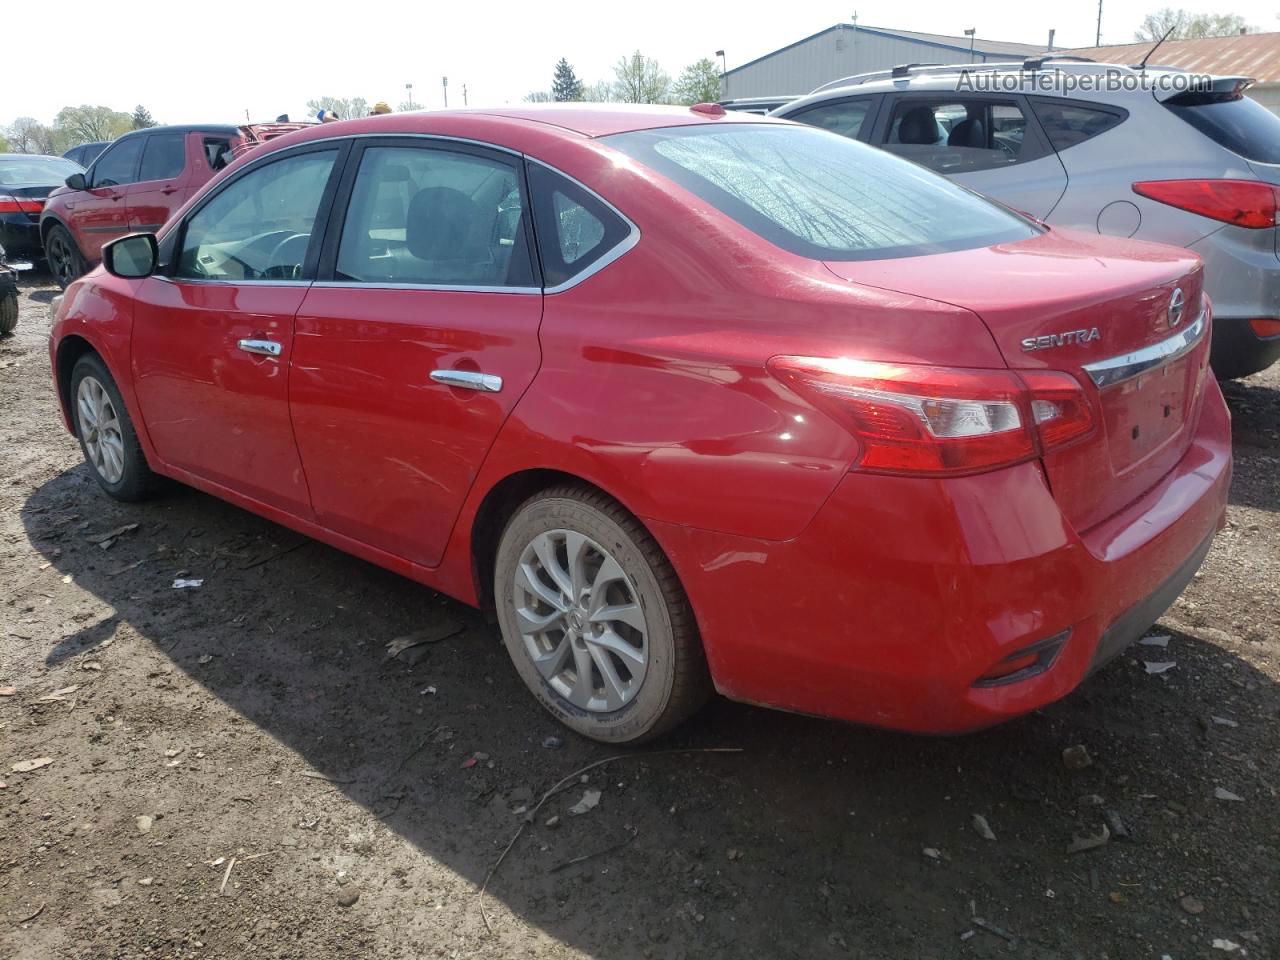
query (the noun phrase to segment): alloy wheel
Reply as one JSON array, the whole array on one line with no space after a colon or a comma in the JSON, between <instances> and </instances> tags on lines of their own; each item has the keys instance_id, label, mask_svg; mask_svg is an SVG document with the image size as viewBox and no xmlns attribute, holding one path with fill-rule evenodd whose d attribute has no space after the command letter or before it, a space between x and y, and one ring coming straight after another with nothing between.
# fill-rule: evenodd
<instances>
[{"instance_id":1,"label":"alloy wheel","mask_svg":"<svg viewBox=\"0 0 1280 960\"><path fill-rule=\"evenodd\" d=\"M91 375L81 379L77 392L77 410L79 430L89 462L108 484L119 483L124 474L125 453L121 422L110 396L100 381Z\"/></svg>"},{"instance_id":2,"label":"alloy wheel","mask_svg":"<svg viewBox=\"0 0 1280 960\"><path fill-rule=\"evenodd\" d=\"M648 629L636 587L614 557L599 543L575 531L555 529L537 535L522 551L512 587L512 599L524 650L546 683L572 704L590 713L613 712L628 703L639 692L649 664Z\"/></svg>"}]
</instances>

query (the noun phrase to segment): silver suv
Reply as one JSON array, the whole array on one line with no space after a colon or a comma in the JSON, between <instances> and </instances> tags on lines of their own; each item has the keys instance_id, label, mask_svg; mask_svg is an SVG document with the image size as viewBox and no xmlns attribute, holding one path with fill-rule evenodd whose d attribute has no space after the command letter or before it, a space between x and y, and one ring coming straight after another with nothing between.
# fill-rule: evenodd
<instances>
[{"instance_id":1,"label":"silver suv","mask_svg":"<svg viewBox=\"0 0 1280 960\"><path fill-rule=\"evenodd\" d=\"M1018 63L906 67L839 80L773 111L772 115L812 124L899 154L1047 223L1187 247L1198 253L1206 263L1206 288L1215 303L1212 364L1219 378L1241 377L1265 368L1280 357L1280 249L1277 238L1277 208L1280 191L1280 118L1243 94L1251 80L1241 77L1203 77L1165 68L1140 68L1045 57Z\"/></svg>"}]
</instances>

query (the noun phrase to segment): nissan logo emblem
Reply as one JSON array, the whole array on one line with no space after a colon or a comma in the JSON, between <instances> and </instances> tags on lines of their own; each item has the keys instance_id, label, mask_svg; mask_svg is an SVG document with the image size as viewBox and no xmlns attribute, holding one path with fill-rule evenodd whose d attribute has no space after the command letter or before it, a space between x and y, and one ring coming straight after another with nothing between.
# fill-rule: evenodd
<instances>
[{"instance_id":1,"label":"nissan logo emblem","mask_svg":"<svg viewBox=\"0 0 1280 960\"><path fill-rule=\"evenodd\" d=\"M1175 328L1181 323L1185 309L1185 298L1181 288L1176 288L1171 296L1168 309L1168 324L1170 328Z\"/></svg>"}]
</instances>

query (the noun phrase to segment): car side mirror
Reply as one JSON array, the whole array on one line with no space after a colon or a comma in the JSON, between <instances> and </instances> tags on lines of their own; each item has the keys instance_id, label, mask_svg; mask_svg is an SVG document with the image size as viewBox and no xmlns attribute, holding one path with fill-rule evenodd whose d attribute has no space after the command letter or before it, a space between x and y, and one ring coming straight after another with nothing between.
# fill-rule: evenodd
<instances>
[{"instance_id":1,"label":"car side mirror","mask_svg":"<svg viewBox=\"0 0 1280 960\"><path fill-rule=\"evenodd\" d=\"M84 173L75 173L65 178L65 185L72 190L82 190L87 189L87 181Z\"/></svg>"},{"instance_id":2,"label":"car side mirror","mask_svg":"<svg viewBox=\"0 0 1280 960\"><path fill-rule=\"evenodd\" d=\"M148 277L155 271L158 257L158 247L155 235L148 233L128 235L109 242L102 247L102 261L107 272L115 276L127 279L136 279Z\"/></svg>"}]
</instances>

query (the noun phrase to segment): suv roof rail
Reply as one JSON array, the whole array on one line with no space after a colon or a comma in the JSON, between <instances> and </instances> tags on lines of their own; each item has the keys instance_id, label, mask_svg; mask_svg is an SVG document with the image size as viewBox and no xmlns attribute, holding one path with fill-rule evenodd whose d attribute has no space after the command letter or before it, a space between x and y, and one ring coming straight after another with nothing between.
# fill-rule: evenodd
<instances>
[{"instance_id":1,"label":"suv roof rail","mask_svg":"<svg viewBox=\"0 0 1280 960\"><path fill-rule=\"evenodd\" d=\"M903 79L915 75L944 75L950 73L961 73L1012 70L1034 71L1041 69L1048 63L1053 62L1065 65L1078 64L1086 69L1095 67L1102 68L1130 70L1134 68L1118 64L1104 64L1090 58L1067 55L1046 54L1021 60L991 61L980 63L948 64L913 63L897 66L889 70L875 71L846 77L823 84L809 93L814 94L839 87L854 86L886 79Z\"/></svg>"},{"instance_id":2,"label":"suv roof rail","mask_svg":"<svg viewBox=\"0 0 1280 960\"><path fill-rule=\"evenodd\" d=\"M1022 69L1029 71L1041 70L1049 61L1059 61L1089 63L1097 62L1092 58L1069 55L1058 55L1050 53L1038 57L1028 58L1023 61Z\"/></svg>"}]
</instances>

